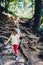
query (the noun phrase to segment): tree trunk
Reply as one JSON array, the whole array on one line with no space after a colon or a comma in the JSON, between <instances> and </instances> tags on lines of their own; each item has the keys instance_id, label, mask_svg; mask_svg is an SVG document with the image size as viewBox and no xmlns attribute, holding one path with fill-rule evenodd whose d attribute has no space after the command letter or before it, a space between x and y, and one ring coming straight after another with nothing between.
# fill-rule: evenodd
<instances>
[{"instance_id":1,"label":"tree trunk","mask_svg":"<svg viewBox=\"0 0 43 65\"><path fill-rule=\"evenodd\" d=\"M41 20L40 22L41 15L41 11L42 5L42 0L35 0L35 10L34 19L34 23L33 28L34 32L37 32L40 27Z\"/></svg>"}]
</instances>

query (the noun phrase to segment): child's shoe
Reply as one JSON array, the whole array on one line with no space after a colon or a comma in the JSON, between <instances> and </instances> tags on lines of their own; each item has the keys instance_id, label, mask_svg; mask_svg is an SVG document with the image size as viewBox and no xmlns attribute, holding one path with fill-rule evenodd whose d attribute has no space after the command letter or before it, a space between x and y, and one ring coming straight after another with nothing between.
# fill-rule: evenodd
<instances>
[{"instance_id":1,"label":"child's shoe","mask_svg":"<svg viewBox=\"0 0 43 65\"><path fill-rule=\"evenodd\" d=\"M19 56L17 54L16 56L16 60L18 60Z\"/></svg>"},{"instance_id":2,"label":"child's shoe","mask_svg":"<svg viewBox=\"0 0 43 65\"><path fill-rule=\"evenodd\" d=\"M18 60L18 57L16 57L16 60Z\"/></svg>"}]
</instances>

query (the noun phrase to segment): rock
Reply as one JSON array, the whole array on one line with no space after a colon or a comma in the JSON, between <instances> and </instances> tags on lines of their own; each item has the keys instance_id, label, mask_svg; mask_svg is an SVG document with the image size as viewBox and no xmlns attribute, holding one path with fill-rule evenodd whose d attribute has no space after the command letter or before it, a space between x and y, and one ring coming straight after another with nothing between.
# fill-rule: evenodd
<instances>
[{"instance_id":1,"label":"rock","mask_svg":"<svg viewBox=\"0 0 43 65\"><path fill-rule=\"evenodd\" d=\"M20 49L22 53L25 57L27 60L29 58L29 54L28 47L25 48L22 43L20 46ZM25 45L25 44L24 43L24 45Z\"/></svg>"},{"instance_id":2,"label":"rock","mask_svg":"<svg viewBox=\"0 0 43 65\"><path fill-rule=\"evenodd\" d=\"M35 64L36 65L43 65L43 62L41 61Z\"/></svg>"}]
</instances>

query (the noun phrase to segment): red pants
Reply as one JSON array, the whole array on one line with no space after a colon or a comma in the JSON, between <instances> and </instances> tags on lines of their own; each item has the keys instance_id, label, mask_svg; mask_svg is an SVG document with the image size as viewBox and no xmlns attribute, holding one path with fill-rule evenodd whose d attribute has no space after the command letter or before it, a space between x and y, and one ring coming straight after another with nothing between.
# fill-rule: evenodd
<instances>
[{"instance_id":1,"label":"red pants","mask_svg":"<svg viewBox=\"0 0 43 65\"><path fill-rule=\"evenodd\" d=\"M18 55L18 44L14 44L13 47L16 55L17 53Z\"/></svg>"}]
</instances>

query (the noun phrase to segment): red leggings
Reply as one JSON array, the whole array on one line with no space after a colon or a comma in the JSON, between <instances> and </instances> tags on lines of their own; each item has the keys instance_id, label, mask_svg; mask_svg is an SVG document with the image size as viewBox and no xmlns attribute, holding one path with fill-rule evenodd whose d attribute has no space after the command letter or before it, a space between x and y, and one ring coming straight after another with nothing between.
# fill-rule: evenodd
<instances>
[{"instance_id":1,"label":"red leggings","mask_svg":"<svg viewBox=\"0 0 43 65\"><path fill-rule=\"evenodd\" d=\"M13 47L16 55L17 53L18 55L18 44L14 44Z\"/></svg>"}]
</instances>

